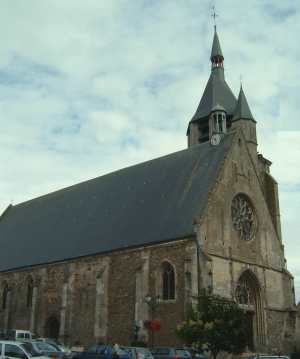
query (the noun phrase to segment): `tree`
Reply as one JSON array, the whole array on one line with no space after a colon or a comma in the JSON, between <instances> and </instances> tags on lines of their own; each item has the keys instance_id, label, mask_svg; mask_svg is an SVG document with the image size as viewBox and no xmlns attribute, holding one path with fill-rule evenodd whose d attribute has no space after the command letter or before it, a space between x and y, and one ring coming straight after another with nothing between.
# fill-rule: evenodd
<instances>
[{"instance_id":1,"label":"tree","mask_svg":"<svg viewBox=\"0 0 300 359\"><path fill-rule=\"evenodd\" d=\"M191 307L188 315L188 319L177 326L177 333L184 341L187 345L191 345L199 349L210 351L215 359L220 351L223 351L234 354L239 354L243 352L247 344L247 339L246 320L244 311L234 302L222 297L214 295L208 295L204 290L199 297L197 308Z\"/></svg>"}]
</instances>

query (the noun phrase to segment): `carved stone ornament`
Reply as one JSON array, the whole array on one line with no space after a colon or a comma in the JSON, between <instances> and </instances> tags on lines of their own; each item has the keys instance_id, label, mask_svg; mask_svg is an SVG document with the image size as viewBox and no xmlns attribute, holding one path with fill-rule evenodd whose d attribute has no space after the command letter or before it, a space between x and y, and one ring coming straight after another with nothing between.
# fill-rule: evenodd
<instances>
[{"instance_id":1,"label":"carved stone ornament","mask_svg":"<svg viewBox=\"0 0 300 359\"><path fill-rule=\"evenodd\" d=\"M233 198L231 209L232 221L234 229L239 233L239 236L242 240L249 241L254 237L256 230L256 218L253 207L250 202L246 196L242 194L239 194Z\"/></svg>"}]
</instances>

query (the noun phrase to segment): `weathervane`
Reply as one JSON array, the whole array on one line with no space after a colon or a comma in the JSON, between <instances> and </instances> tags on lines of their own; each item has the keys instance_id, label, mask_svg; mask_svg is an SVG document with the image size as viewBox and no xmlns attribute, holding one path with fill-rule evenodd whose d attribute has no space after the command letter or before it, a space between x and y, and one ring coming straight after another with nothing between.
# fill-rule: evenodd
<instances>
[{"instance_id":1,"label":"weathervane","mask_svg":"<svg viewBox=\"0 0 300 359\"><path fill-rule=\"evenodd\" d=\"M214 28L216 32L216 17L218 17L218 15L215 10L215 6L212 6L212 13L211 17L213 18L214 24Z\"/></svg>"}]
</instances>

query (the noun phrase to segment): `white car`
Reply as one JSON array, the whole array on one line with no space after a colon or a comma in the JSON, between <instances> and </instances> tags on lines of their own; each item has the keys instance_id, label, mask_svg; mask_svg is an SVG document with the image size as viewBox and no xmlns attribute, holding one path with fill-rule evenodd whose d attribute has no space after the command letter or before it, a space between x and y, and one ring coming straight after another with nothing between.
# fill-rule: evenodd
<instances>
[{"instance_id":1,"label":"white car","mask_svg":"<svg viewBox=\"0 0 300 359\"><path fill-rule=\"evenodd\" d=\"M49 359L48 357L44 356L43 356L34 349L30 342L26 342L6 341L0 341L0 359L29 359L33 358L40 359Z\"/></svg>"}]
</instances>

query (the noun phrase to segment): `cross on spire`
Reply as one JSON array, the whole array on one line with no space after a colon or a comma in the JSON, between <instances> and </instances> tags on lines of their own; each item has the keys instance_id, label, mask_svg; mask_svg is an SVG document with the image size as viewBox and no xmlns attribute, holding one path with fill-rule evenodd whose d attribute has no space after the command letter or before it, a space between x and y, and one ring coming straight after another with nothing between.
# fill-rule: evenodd
<instances>
[{"instance_id":1,"label":"cross on spire","mask_svg":"<svg viewBox=\"0 0 300 359\"><path fill-rule=\"evenodd\" d=\"M218 15L215 10L215 6L212 6L212 13L211 17L213 18L214 24L214 28L216 32L216 17L218 17Z\"/></svg>"}]
</instances>

